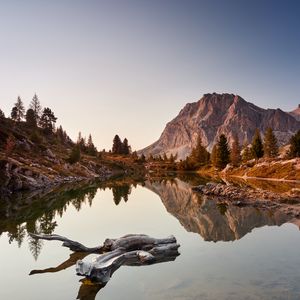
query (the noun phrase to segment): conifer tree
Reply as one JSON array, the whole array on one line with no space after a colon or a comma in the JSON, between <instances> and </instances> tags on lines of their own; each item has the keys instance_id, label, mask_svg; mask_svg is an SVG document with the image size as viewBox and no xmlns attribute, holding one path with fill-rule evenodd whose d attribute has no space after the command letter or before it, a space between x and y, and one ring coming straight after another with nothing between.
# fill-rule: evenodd
<instances>
[{"instance_id":1,"label":"conifer tree","mask_svg":"<svg viewBox=\"0 0 300 300\"><path fill-rule=\"evenodd\" d=\"M254 158L257 159L262 158L264 154L263 145L259 129L256 129L253 139L251 147L251 151Z\"/></svg>"},{"instance_id":2,"label":"conifer tree","mask_svg":"<svg viewBox=\"0 0 300 300\"><path fill-rule=\"evenodd\" d=\"M231 162L235 168L236 167L239 166L241 161L241 151L238 136L235 134L233 137L233 142L230 154L230 158Z\"/></svg>"},{"instance_id":3,"label":"conifer tree","mask_svg":"<svg viewBox=\"0 0 300 300\"><path fill-rule=\"evenodd\" d=\"M246 162L252 159L253 157L252 152L249 147L249 144L248 146L247 142L246 140L243 146L242 155L242 161L245 162Z\"/></svg>"},{"instance_id":4,"label":"conifer tree","mask_svg":"<svg viewBox=\"0 0 300 300\"><path fill-rule=\"evenodd\" d=\"M48 132L48 134L53 132L55 125L55 123L57 119L51 109L47 107L48 108L44 108L43 113L40 119L40 126L44 129L47 134Z\"/></svg>"},{"instance_id":5,"label":"conifer tree","mask_svg":"<svg viewBox=\"0 0 300 300\"><path fill-rule=\"evenodd\" d=\"M300 129L296 134L291 137L290 142L290 146L289 153L288 153L290 158L299 157L300 157Z\"/></svg>"},{"instance_id":6,"label":"conifer tree","mask_svg":"<svg viewBox=\"0 0 300 300\"><path fill-rule=\"evenodd\" d=\"M277 156L278 156L278 144L277 139L273 132L272 128L267 128L266 132L265 132L263 148L264 148L264 155L269 158L273 158Z\"/></svg>"},{"instance_id":7,"label":"conifer tree","mask_svg":"<svg viewBox=\"0 0 300 300\"><path fill-rule=\"evenodd\" d=\"M71 164L73 164L80 161L81 155L80 147L77 143L73 148L68 159L68 162Z\"/></svg>"},{"instance_id":8,"label":"conifer tree","mask_svg":"<svg viewBox=\"0 0 300 300\"><path fill-rule=\"evenodd\" d=\"M112 153L115 154L121 154L122 152L122 143L120 137L117 135L116 134L113 140Z\"/></svg>"},{"instance_id":9,"label":"conifer tree","mask_svg":"<svg viewBox=\"0 0 300 300\"><path fill-rule=\"evenodd\" d=\"M35 119L36 117L36 122L38 122L41 116L42 108L39 100L36 94L33 97L29 107L34 111Z\"/></svg>"},{"instance_id":10,"label":"conifer tree","mask_svg":"<svg viewBox=\"0 0 300 300\"><path fill-rule=\"evenodd\" d=\"M5 115L3 111L0 109L0 121L4 120L5 119Z\"/></svg>"},{"instance_id":11,"label":"conifer tree","mask_svg":"<svg viewBox=\"0 0 300 300\"><path fill-rule=\"evenodd\" d=\"M24 105L20 97L21 96L18 96L17 101L12 109L11 114L11 118L16 121L19 122L24 118L25 110Z\"/></svg>"},{"instance_id":12,"label":"conifer tree","mask_svg":"<svg viewBox=\"0 0 300 300\"><path fill-rule=\"evenodd\" d=\"M123 141L121 149L122 149L121 152L121 153L125 155L129 155L130 153L130 146L128 145L128 141L126 137Z\"/></svg>"},{"instance_id":13,"label":"conifer tree","mask_svg":"<svg viewBox=\"0 0 300 300\"><path fill-rule=\"evenodd\" d=\"M168 161L168 158L165 152L163 155L163 161L166 162Z\"/></svg>"},{"instance_id":14,"label":"conifer tree","mask_svg":"<svg viewBox=\"0 0 300 300\"><path fill-rule=\"evenodd\" d=\"M37 122L35 114L33 110L34 109L29 108L26 113L26 123L32 128L36 128L37 126Z\"/></svg>"},{"instance_id":15,"label":"conifer tree","mask_svg":"<svg viewBox=\"0 0 300 300\"><path fill-rule=\"evenodd\" d=\"M97 154L97 150L95 146L94 145L91 134L89 134L87 145L87 150L88 154L93 155L91 156L95 156Z\"/></svg>"},{"instance_id":16,"label":"conifer tree","mask_svg":"<svg viewBox=\"0 0 300 300\"><path fill-rule=\"evenodd\" d=\"M138 160L138 156L136 151L134 151L135 152L132 152L131 156L135 162L136 161Z\"/></svg>"},{"instance_id":17,"label":"conifer tree","mask_svg":"<svg viewBox=\"0 0 300 300\"><path fill-rule=\"evenodd\" d=\"M217 154L216 167L220 169L222 169L226 167L226 166L230 161L230 152L226 136L223 134L221 134L218 141L217 146Z\"/></svg>"},{"instance_id":18,"label":"conifer tree","mask_svg":"<svg viewBox=\"0 0 300 300\"><path fill-rule=\"evenodd\" d=\"M80 131L78 134L77 143L77 145L79 145L80 150L84 152L86 151L86 141L84 137L82 135Z\"/></svg>"},{"instance_id":19,"label":"conifer tree","mask_svg":"<svg viewBox=\"0 0 300 300\"><path fill-rule=\"evenodd\" d=\"M175 158L173 154L172 152L169 158L169 162L173 164L175 162Z\"/></svg>"},{"instance_id":20,"label":"conifer tree","mask_svg":"<svg viewBox=\"0 0 300 300\"><path fill-rule=\"evenodd\" d=\"M202 141L200 135L197 140L197 143L195 148L193 148L191 153L189 157L191 163L195 165L195 167L203 166L208 164L210 159L210 154L202 144Z\"/></svg>"}]
</instances>

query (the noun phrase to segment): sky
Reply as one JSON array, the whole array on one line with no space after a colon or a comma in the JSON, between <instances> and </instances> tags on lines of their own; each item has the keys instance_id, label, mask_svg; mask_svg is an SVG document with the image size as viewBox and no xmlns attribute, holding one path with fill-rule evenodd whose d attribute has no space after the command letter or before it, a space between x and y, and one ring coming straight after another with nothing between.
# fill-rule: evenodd
<instances>
[{"instance_id":1,"label":"sky","mask_svg":"<svg viewBox=\"0 0 300 300\"><path fill-rule=\"evenodd\" d=\"M141 149L158 139L166 124L176 116L186 103L199 100L203 94L213 92L238 94L246 100L265 108L280 108L287 111L294 109L300 101L300 0L250 0L210 0L204 1L148 0L109 0L105 1L87 0L25 0L0 1L0 107L8 116L19 94L27 107L34 94L38 95L43 107L50 107L58 118L57 125L61 125L75 141L80 130L85 137L91 132L95 145L100 149L110 149L115 134L128 139L134 150Z\"/></svg>"}]
</instances>

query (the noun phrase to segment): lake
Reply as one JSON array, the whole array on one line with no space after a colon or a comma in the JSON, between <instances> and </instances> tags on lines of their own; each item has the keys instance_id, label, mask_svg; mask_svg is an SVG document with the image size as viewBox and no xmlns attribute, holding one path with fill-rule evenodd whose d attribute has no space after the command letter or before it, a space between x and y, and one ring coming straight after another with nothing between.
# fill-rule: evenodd
<instances>
[{"instance_id":1,"label":"lake","mask_svg":"<svg viewBox=\"0 0 300 300\"><path fill-rule=\"evenodd\" d=\"M0 283L0 299L90 299L212 299L300 299L300 235L299 228L290 222L289 216L279 211L260 210L250 207L222 206L215 200L208 197L202 197L191 190L190 180L173 179L146 181L142 183L123 180L112 181L107 184L90 183L58 188L52 192L37 193L18 195L12 200L1 200L0 241L2 273ZM180 246L180 255L173 261L146 266L123 266L118 269L104 288L83 283L76 274L74 264L78 258L68 249L61 246L61 242L53 241L36 241L28 236L27 231L42 233L56 233L90 246L100 245L107 238L117 238L129 233L143 233L160 239L174 234ZM83 258L88 261L97 256L93 254Z\"/></svg>"}]
</instances>

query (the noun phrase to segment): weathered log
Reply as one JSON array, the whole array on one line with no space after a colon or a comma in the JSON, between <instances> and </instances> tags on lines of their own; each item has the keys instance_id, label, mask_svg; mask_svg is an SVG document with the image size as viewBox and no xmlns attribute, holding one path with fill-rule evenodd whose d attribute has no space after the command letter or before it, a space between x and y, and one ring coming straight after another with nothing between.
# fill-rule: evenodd
<instances>
[{"instance_id":1,"label":"weathered log","mask_svg":"<svg viewBox=\"0 0 300 300\"><path fill-rule=\"evenodd\" d=\"M93 247L87 247L76 241L74 241L62 236L54 234L48 235L43 234L39 234L29 233L30 236L35 239L52 240L62 241L63 242L62 246L69 248L71 251L78 252L98 253L100 252L101 253L103 246Z\"/></svg>"},{"instance_id":2,"label":"weathered log","mask_svg":"<svg viewBox=\"0 0 300 300\"><path fill-rule=\"evenodd\" d=\"M90 253L102 253L94 261L89 262L78 260L76 264L76 273L81 276L85 276L87 281L98 285L93 290L89 297L106 285L115 271L123 265L130 266L140 266L153 264L175 260L179 254L178 249L180 246L176 241L175 237L171 236L163 239L157 239L141 234L132 234L124 236L118 239L106 239L102 246L94 247L90 248L85 246L80 243L58 235L51 235L29 234L34 238L38 239L62 241L64 246L69 248L80 255L77 257L83 258ZM43 270L34 270L29 274L35 274L49 272L55 272L61 270L74 264L75 255L55 268L50 268ZM81 287L81 295L91 290Z\"/></svg>"}]
</instances>

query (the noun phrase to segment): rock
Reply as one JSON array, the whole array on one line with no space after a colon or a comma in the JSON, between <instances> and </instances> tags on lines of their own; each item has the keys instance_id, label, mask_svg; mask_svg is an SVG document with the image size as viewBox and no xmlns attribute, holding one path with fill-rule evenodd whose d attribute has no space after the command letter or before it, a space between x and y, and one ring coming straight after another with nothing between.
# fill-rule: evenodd
<instances>
[{"instance_id":1,"label":"rock","mask_svg":"<svg viewBox=\"0 0 300 300\"><path fill-rule=\"evenodd\" d=\"M238 137L240 141L246 141L250 143L257 127L263 133L266 127L272 127L280 145L285 144L290 138L300 127L300 122L288 113L284 112L279 109L264 109L246 101L238 95L228 94L206 94L197 102L187 104L174 119L167 124L158 141L139 151L138 154L151 155L174 154L178 153L178 159L183 159L190 153L192 148L196 145L199 135L204 146L210 151L221 133L224 133L228 139L230 145L232 145L234 133L238 133Z\"/></svg>"},{"instance_id":2,"label":"rock","mask_svg":"<svg viewBox=\"0 0 300 300\"><path fill-rule=\"evenodd\" d=\"M56 158L55 154L49 149L48 149L44 151L44 155L52 159Z\"/></svg>"}]
</instances>

